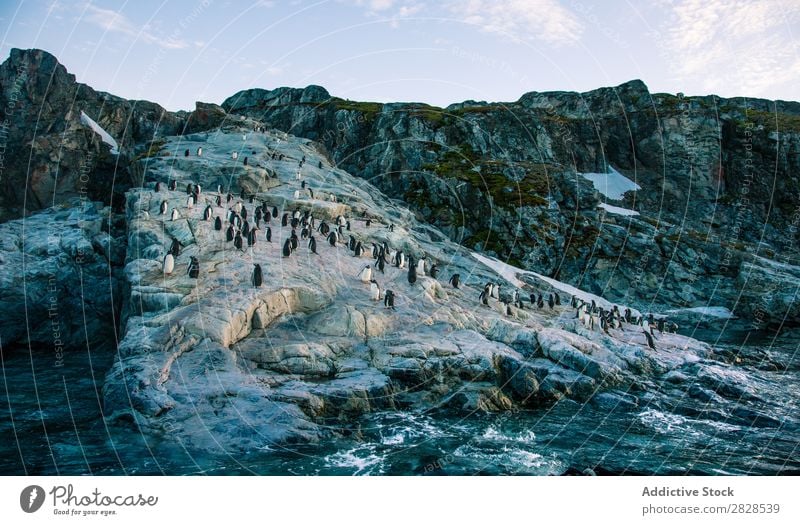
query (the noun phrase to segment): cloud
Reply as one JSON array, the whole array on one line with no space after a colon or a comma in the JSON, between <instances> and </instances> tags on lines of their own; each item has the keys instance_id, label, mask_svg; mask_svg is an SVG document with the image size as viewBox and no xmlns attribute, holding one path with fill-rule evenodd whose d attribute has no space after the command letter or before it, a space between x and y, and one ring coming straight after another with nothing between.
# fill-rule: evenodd
<instances>
[{"instance_id":1,"label":"cloud","mask_svg":"<svg viewBox=\"0 0 800 525\"><path fill-rule=\"evenodd\" d=\"M575 44L579 41L584 27L574 13L560 5L557 0L467 0L465 1L452 1L448 5L451 14L465 22L479 27L484 31L499 34L517 41L527 41L538 40L555 46Z\"/></svg>"},{"instance_id":2,"label":"cloud","mask_svg":"<svg viewBox=\"0 0 800 525\"><path fill-rule=\"evenodd\" d=\"M163 37L151 32L147 26L139 27L122 14L116 11L95 6L88 3L85 7L85 19L89 22L103 29L108 32L123 34L131 37L137 40L158 46L165 49L183 49L189 47L190 44L181 39L169 37Z\"/></svg>"},{"instance_id":3,"label":"cloud","mask_svg":"<svg viewBox=\"0 0 800 525\"><path fill-rule=\"evenodd\" d=\"M800 80L800 56L797 43L793 40L792 31L797 32L798 12L779 0L676 0L665 5L668 11L664 44L672 73L682 81L699 81L701 90L708 92L739 90L743 94L755 96L768 96L776 87Z\"/></svg>"}]
</instances>

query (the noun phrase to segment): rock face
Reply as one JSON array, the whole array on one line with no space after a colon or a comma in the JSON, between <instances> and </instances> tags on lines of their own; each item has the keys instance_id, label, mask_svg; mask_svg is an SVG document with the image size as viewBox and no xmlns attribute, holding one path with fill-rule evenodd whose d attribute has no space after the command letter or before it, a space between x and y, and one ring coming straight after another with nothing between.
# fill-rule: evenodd
<instances>
[{"instance_id":1,"label":"rock face","mask_svg":"<svg viewBox=\"0 0 800 525\"><path fill-rule=\"evenodd\" d=\"M556 290L551 283L489 258L480 258L414 217L410 211L392 202L368 183L330 165L311 142L280 133L251 132L257 121L245 121L241 127L218 133L167 138L161 154L139 162L146 163L145 186L127 193L128 250L125 271L127 298L123 308L124 336L119 345L119 357L105 381L104 410L111 421L135 421L138 428L154 435L174 435L186 446L213 452L246 451L285 443L312 442L339 434L357 417L374 411L446 409L465 414L546 405L562 399L609 401L608 391L647 392L665 374L703 376L715 391L735 394L737 378L730 366L716 360L709 345L677 334L658 334L658 351L648 351L640 326L626 325L607 334L578 324L564 292L561 306L539 308L526 300L521 310L492 298L486 307L477 298L486 281L500 282L503 289ZM382 290L395 293L394 309L370 298L369 285L356 278L360 270L373 264L373 242L440 268L436 280L422 272L411 285L406 270L388 264L382 272L373 266L373 276ZM316 229L317 254L310 252L304 239L289 257L281 249L294 228L281 225L281 216L307 212L319 223L335 225L341 215L349 224L342 241L332 247ZM251 227L258 225L256 245L237 248L226 237L229 210L242 206ZM182 246L172 274L164 275L161 260L175 240ZM200 202L188 208L186 186L201 185ZM369 249L358 258L346 244L351 235ZM203 156L175 157L174 152L203 146ZM251 274L256 263L263 269L263 285L254 287ZM186 275L192 257L199 259L199 278ZM255 222L256 206L268 208L270 219ZM454 272L463 276L458 290L446 283ZM248 166L230 154L241 149L248 151ZM221 194L216 191L220 172L237 174L222 183ZM213 227L216 216L225 219L222 231ZM166 189L171 180L177 181L176 191ZM266 227L271 227L271 243L265 240Z\"/></svg>"},{"instance_id":2,"label":"rock face","mask_svg":"<svg viewBox=\"0 0 800 525\"><path fill-rule=\"evenodd\" d=\"M97 203L75 201L68 207L52 208L23 220L10 221L0 225L0 304L3 312L0 322L0 335L4 348L12 350L19 345L40 349L52 349L55 363L60 361L60 354L71 351L86 351L114 340L121 293L121 270L125 257L125 238L113 238L114 231L109 229L110 209Z\"/></svg>"},{"instance_id":3,"label":"rock face","mask_svg":"<svg viewBox=\"0 0 800 525\"><path fill-rule=\"evenodd\" d=\"M319 88L243 91L221 104L230 113L251 116L287 132L322 142L337 165L372 182L389 195L401 198L454 240L534 270L628 302L633 295L646 303L698 306L721 303L742 316L759 316L765 324L800 318L797 303L787 304L780 298L769 299L777 308L762 308L764 288L780 288L786 273L762 272L759 287L743 286L749 274L747 263L760 256L797 264L799 258L800 176L800 103L651 94L640 80L622 85L585 92L526 93L517 102L498 104L467 102L440 108L419 104L384 104L355 102L329 97ZM606 172L613 167L643 188L616 201L599 193L579 173ZM638 217L621 216L598 209L598 202L604 201L641 212ZM641 279L641 266L646 266L648 278Z\"/></svg>"}]
</instances>

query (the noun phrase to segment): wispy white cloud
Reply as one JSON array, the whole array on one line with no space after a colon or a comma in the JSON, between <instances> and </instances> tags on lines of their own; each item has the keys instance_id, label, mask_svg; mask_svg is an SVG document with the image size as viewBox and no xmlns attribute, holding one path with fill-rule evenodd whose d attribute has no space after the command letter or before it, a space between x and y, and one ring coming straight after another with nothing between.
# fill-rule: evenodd
<instances>
[{"instance_id":1,"label":"wispy white cloud","mask_svg":"<svg viewBox=\"0 0 800 525\"><path fill-rule=\"evenodd\" d=\"M705 92L729 92L736 90L745 95L769 97L776 87L800 82L800 50L794 38L800 38L799 30L800 13L781 0L676 0L665 4L668 14L664 33L667 56L672 72L680 82L699 83L699 89Z\"/></svg>"},{"instance_id":2,"label":"wispy white cloud","mask_svg":"<svg viewBox=\"0 0 800 525\"><path fill-rule=\"evenodd\" d=\"M466 1L452 1L447 4L451 14L467 23L476 25L485 31L499 34L516 41L529 41L538 40L555 46L575 44L580 40L584 27L575 14L555 0L468 0Z\"/></svg>"},{"instance_id":3,"label":"wispy white cloud","mask_svg":"<svg viewBox=\"0 0 800 525\"><path fill-rule=\"evenodd\" d=\"M190 44L181 39L169 37L163 37L155 33L147 26L139 27L125 16L121 13L110 9L101 8L88 3L85 7L85 20L109 32L122 34L144 42L158 46L165 49L183 49L189 47Z\"/></svg>"}]
</instances>

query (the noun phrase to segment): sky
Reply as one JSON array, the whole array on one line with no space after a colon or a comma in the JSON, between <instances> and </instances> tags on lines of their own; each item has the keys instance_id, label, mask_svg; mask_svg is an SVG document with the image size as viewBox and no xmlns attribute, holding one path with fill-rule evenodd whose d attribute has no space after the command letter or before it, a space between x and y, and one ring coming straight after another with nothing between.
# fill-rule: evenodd
<instances>
[{"instance_id":1,"label":"sky","mask_svg":"<svg viewBox=\"0 0 800 525\"><path fill-rule=\"evenodd\" d=\"M147 1L30 0L19 3L0 1L0 57L7 58L11 48L41 48L54 54L81 83L127 98L152 100L171 110L193 109L196 100L219 103L242 89L319 84L335 96L353 100L421 102L441 106L466 100L513 101L529 91L586 91L641 78L652 92L800 100L800 0L612 0L592 2L588 0L269 0L244 2L215 0Z\"/></svg>"}]
</instances>

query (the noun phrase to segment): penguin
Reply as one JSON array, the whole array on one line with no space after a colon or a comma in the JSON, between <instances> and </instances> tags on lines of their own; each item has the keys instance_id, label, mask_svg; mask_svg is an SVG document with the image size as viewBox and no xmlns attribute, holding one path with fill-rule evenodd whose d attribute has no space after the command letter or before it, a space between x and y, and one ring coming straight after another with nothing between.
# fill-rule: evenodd
<instances>
[{"instance_id":1,"label":"penguin","mask_svg":"<svg viewBox=\"0 0 800 525\"><path fill-rule=\"evenodd\" d=\"M643 330L643 332L646 338L648 347L653 350L657 350L656 349L653 338L649 331L645 330Z\"/></svg>"},{"instance_id":2,"label":"penguin","mask_svg":"<svg viewBox=\"0 0 800 525\"><path fill-rule=\"evenodd\" d=\"M251 247L255 245L257 236L256 234L257 230L257 228L252 228L247 236L248 247Z\"/></svg>"},{"instance_id":3,"label":"penguin","mask_svg":"<svg viewBox=\"0 0 800 525\"><path fill-rule=\"evenodd\" d=\"M630 324L632 321L631 317L632 315L631 309L626 307L624 314L625 321Z\"/></svg>"},{"instance_id":4,"label":"penguin","mask_svg":"<svg viewBox=\"0 0 800 525\"><path fill-rule=\"evenodd\" d=\"M354 256L357 257L362 257L365 251L361 242L362 241L358 241L355 246L354 251Z\"/></svg>"},{"instance_id":5,"label":"penguin","mask_svg":"<svg viewBox=\"0 0 800 525\"><path fill-rule=\"evenodd\" d=\"M657 328L660 334L664 332L665 323L665 319L663 318L659 318L657 321Z\"/></svg>"},{"instance_id":6,"label":"penguin","mask_svg":"<svg viewBox=\"0 0 800 525\"><path fill-rule=\"evenodd\" d=\"M221 207L222 205L221 197L219 194L216 198L215 202L217 207Z\"/></svg>"},{"instance_id":7,"label":"penguin","mask_svg":"<svg viewBox=\"0 0 800 525\"><path fill-rule=\"evenodd\" d=\"M300 190L294 190L294 194L293 195L295 200L298 200L300 197Z\"/></svg>"},{"instance_id":8,"label":"penguin","mask_svg":"<svg viewBox=\"0 0 800 525\"><path fill-rule=\"evenodd\" d=\"M456 273L457 274L453 274L449 280L449 284L451 284L455 289L459 288L460 278L460 274Z\"/></svg>"},{"instance_id":9,"label":"penguin","mask_svg":"<svg viewBox=\"0 0 800 525\"><path fill-rule=\"evenodd\" d=\"M173 238L169 252L175 257L177 257L180 255L181 247L180 243L177 239Z\"/></svg>"},{"instance_id":10,"label":"penguin","mask_svg":"<svg viewBox=\"0 0 800 525\"><path fill-rule=\"evenodd\" d=\"M328 237L328 241L331 246L335 248L337 241L337 235L338 235L336 231L332 231Z\"/></svg>"},{"instance_id":11,"label":"penguin","mask_svg":"<svg viewBox=\"0 0 800 525\"><path fill-rule=\"evenodd\" d=\"M404 268L405 264L405 257L402 251L397 251L394 260L394 265L398 268Z\"/></svg>"},{"instance_id":12,"label":"penguin","mask_svg":"<svg viewBox=\"0 0 800 525\"><path fill-rule=\"evenodd\" d=\"M494 283L490 283L490 296L496 299L499 299L499 285Z\"/></svg>"},{"instance_id":13,"label":"penguin","mask_svg":"<svg viewBox=\"0 0 800 525\"><path fill-rule=\"evenodd\" d=\"M417 275L416 266L412 264L409 264L408 273L408 280L409 284L413 284L415 283L417 279Z\"/></svg>"},{"instance_id":14,"label":"penguin","mask_svg":"<svg viewBox=\"0 0 800 525\"><path fill-rule=\"evenodd\" d=\"M371 219L367 219L365 222L365 227L370 227L371 223Z\"/></svg>"},{"instance_id":15,"label":"penguin","mask_svg":"<svg viewBox=\"0 0 800 525\"><path fill-rule=\"evenodd\" d=\"M248 165L248 157L246 156L243 161L243 165L246 166Z\"/></svg>"},{"instance_id":16,"label":"penguin","mask_svg":"<svg viewBox=\"0 0 800 525\"><path fill-rule=\"evenodd\" d=\"M390 232L393 232L394 230L394 224L390 224L389 229Z\"/></svg>"},{"instance_id":17,"label":"penguin","mask_svg":"<svg viewBox=\"0 0 800 525\"><path fill-rule=\"evenodd\" d=\"M237 160L238 158L238 152L234 151L231 155L232 160Z\"/></svg>"},{"instance_id":18,"label":"penguin","mask_svg":"<svg viewBox=\"0 0 800 525\"><path fill-rule=\"evenodd\" d=\"M370 299L374 301L380 301L380 288L377 282L373 278L370 282Z\"/></svg>"},{"instance_id":19,"label":"penguin","mask_svg":"<svg viewBox=\"0 0 800 525\"><path fill-rule=\"evenodd\" d=\"M173 208L171 216L171 220L174 221L178 219L179 217L179 215L177 209Z\"/></svg>"},{"instance_id":20,"label":"penguin","mask_svg":"<svg viewBox=\"0 0 800 525\"><path fill-rule=\"evenodd\" d=\"M187 195L192 195L193 193L193 188L191 183L188 183L186 187L186 191Z\"/></svg>"},{"instance_id":21,"label":"penguin","mask_svg":"<svg viewBox=\"0 0 800 525\"><path fill-rule=\"evenodd\" d=\"M304 189L306 188L306 184L307 184L305 180L304 179L301 183L301 188Z\"/></svg>"},{"instance_id":22,"label":"penguin","mask_svg":"<svg viewBox=\"0 0 800 525\"><path fill-rule=\"evenodd\" d=\"M270 227L268 225L265 230L265 237L267 242L271 242L272 232Z\"/></svg>"},{"instance_id":23,"label":"penguin","mask_svg":"<svg viewBox=\"0 0 800 525\"><path fill-rule=\"evenodd\" d=\"M226 242L228 242L233 241L234 237L234 229L232 225L229 225L229 226L226 231Z\"/></svg>"},{"instance_id":24,"label":"penguin","mask_svg":"<svg viewBox=\"0 0 800 525\"><path fill-rule=\"evenodd\" d=\"M261 287L263 279L262 269L260 264L254 264L254 269L252 278L252 282L255 287Z\"/></svg>"},{"instance_id":25,"label":"penguin","mask_svg":"<svg viewBox=\"0 0 800 525\"><path fill-rule=\"evenodd\" d=\"M166 213L168 205L166 200L165 200L161 202L160 209L160 215L164 215Z\"/></svg>"},{"instance_id":26,"label":"penguin","mask_svg":"<svg viewBox=\"0 0 800 525\"><path fill-rule=\"evenodd\" d=\"M308 247L311 252L315 254L317 253L316 250L316 241L313 235L309 237L308 242Z\"/></svg>"},{"instance_id":27,"label":"penguin","mask_svg":"<svg viewBox=\"0 0 800 525\"><path fill-rule=\"evenodd\" d=\"M561 304L560 295L557 293L554 294L555 305L560 306Z\"/></svg>"},{"instance_id":28,"label":"penguin","mask_svg":"<svg viewBox=\"0 0 800 525\"><path fill-rule=\"evenodd\" d=\"M553 309L555 304L555 302L552 292L548 297L548 305L550 309Z\"/></svg>"},{"instance_id":29,"label":"penguin","mask_svg":"<svg viewBox=\"0 0 800 525\"><path fill-rule=\"evenodd\" d=\"M365 283L369 283L372 279L372 269L370 265L366 265L358 274L357 276L361 282Z\"/></svg>"},{"instance_id":30,"label":"penguin","mask_svg":"<svg viewBox=\"0 0 800 525\"><path fill-rule=\"evenodd\" d=\"M380 254L377 260L376 266L378 270L382 273L384 273L385 267L385 262L386 262L384 254Z\"/></svg>"},{"instance_id":31,"label":"penguin","mask_svg":"<svg viewBox=\"0 0 800 525\"><path fill-rule=\"evenodd\" d=\"M211 217L212 209L213 208L209 205L205 208L203 216L203 220L206 221Z\"/></svg>"},{"instance_id":32,"label":"penguin","mask_svg":"<svg viewBox=\"0 0 800 525\"><path fill-rule=\"evenodd\" d=\"M241 231L243 236L246 237L248 236L250 231L250 227L248 221L244 221Z\"/></svg>"},{"instance_id":33,"label":"penguin","mask_svg":"<svg viewBox=\"0 0 800 525\"><path fill-rule=\"evenodd\" d=\"M243 245L243 241L242 237L241 232L237 232L234 238L234 247L241 250Z\"/></svg>"},{"instance_id":34,"label":"penguin","mask_svg":"<svg viewBox=\"0 0 800 525\"><path fill-rule=\"evenodd\" d=\"M160 192L161 188L161 184L160 182L156 182L155 187L155 192Z\"/></svg>"},{"instance_id":35,"label":"penguin","mask_svg":"<svg viewBox=\"0 0 800 525\"><path fill-rule=\"evenodd\" d=\"M387 290L384 295L384 304L385 308L394 309L395 307L395 299L394 292L391 290Z\"/></svg>"},{"instance_id":36,"label":"penguin","mask_svg":"<svg viewBox=\"0 0 800 525\"><path fill-rule=\"evenodd\" d=\"M290 243L292 251L298 250L297 249L299 242L298 238L294 230L292 230L290 238Z\"/></svg>"},{"instance_id":37,"label":"penguin","mask_svg":"<svg viewBox=\"0 0 800 525\"><path fill-rule=\"evenodd\" d=\"M349 220L347 220L346 223L346 230L349 231L351 230L351 224Z\"/></svg>"},{"instance_id":38,"label":"penguin","mask_svg":"<svg viewBox=\"0 0 800 525\"><path fill-rule=\"evenodd\" d=\"M188 268L188 274L190 278L198 278L199 274L199 262L196 257L192 256Z\"/></svg>"},{"instance_id":39,"label":"penguin","mask_svg":"<svg viewBox=\"0 0 800 525\"><path fill-rule=\"evenodd\" d=\"M174 271L175 261L174 256L168 252L165 256L163 262L162 269L164 275L170 275Z\"/></svg>"},{"instance_id":40,"label":"penguin","mask_svg":"<svg viewBox=\"0 0 800 525\"><path fill-rule=\"evenodd\" d=\"M177 181L175 180L171 180L168 186L169 190L171 191L175 191L177 187Z\"/></svg>"},{"instance_id":41,"label":"penguin","mask_svg":"<svg viewBox=\"0 0 800 525\"><path fill-rule=\"evenodd\" d=\"M310 232L308 228L307 227L303 227L301 230L301 233L300 238L304 240L308 238L310 236Z\"/></svg>"},{"instance_id":42,"label":"penguin","mask_svg":"<svg viewBox=\"0 0 800 525\"><path fill-rule=\"evenodd\" d=\"M488 306L488 298L489 294L488 287L484 287L479 296L479 300L483 306Z\"/></svg>"},{"instance_id":43,"label":"penguin","mask_svg":"<svg viewBox=\"0 0 800 525\"><path fill-rule=\"evenodd\" d=\"M541 293L539 293L537 299L537 307L541 309L544 306L543 297Z\"/></svg>"},{"instance_id":44,"label":"penguin","mask_svg":"<svg viewBox=\"0 0 800 525\"><path fill-rule=\"evenodd\" d=\"M187 157L190 155L189 150L190 149L186 149L184 152L184 156Z\"/></svg>"},{"instance_id":45,"label":"penguin","mask_svg":"<svg viewBox=\"0 0 800 525\"><path fill-rule=\"evenodd\" d=\"M350 235L349 238L348 245L348 249L352 251L355 251L356 241L355 237L352 235Z\"/></svg>"},{"instance_id":46,"label":"penguin","mask_svg":"<svg viewBox=\"0 0 800 525\"><path fill-rule=\"evenodd\" d=\"M291 254L291 243L290 239L287 238L283 246L282 253L283 257L289 257Z\"/></svg>"},{"instance_id":47,"label":"penguin","mask_svg":"<svg viewBox=\"0 0 800 525\"><path fill-rule=\"evenodd\" d=\"M281 220L281 225L282 227L286 227L287 226L289 221L288 217L288 213L284 213Z\"/></svg>"},{"instance_id":48,"label":"penguin","mask_svg":"<svg viewBox=\"0 0 800 525\"><path fill-rule=\"evenodd\" d=\"M248 213L247 208L243 206L240 213L243 220L246 220L248 217Z\"/></svg>"},{"instance_id":49,"label":"penguin","mask_svg":"<svg viewBox=\"0 0 800 525\"><path fill-rule=\"evenodd\" d=\"M429 274L431 278L436 279L438 275L439 270L437 265L436 264L432 264L430 270L429 269Z\"/></svg>"},{"instance_id":50,"label":"penguin","mask_svg":"<svg viewBox=\"0 0 800 525\"><path fill-rule=\"evenodd\" d=\"M417 266L416 271L419 276L425 276L425 260L426 259L422 258L417 262Z\"/></svg>"},{"instance_id":51,"label":"penguin","mask_svg":"<svg viewBox=\"0 0 800 525\"><path fill-rule=\"evenodd\" d=\"M202 147L198 147L197 150L197 156L201 158L203 150Z\"/></svg>"}]
</instances>

